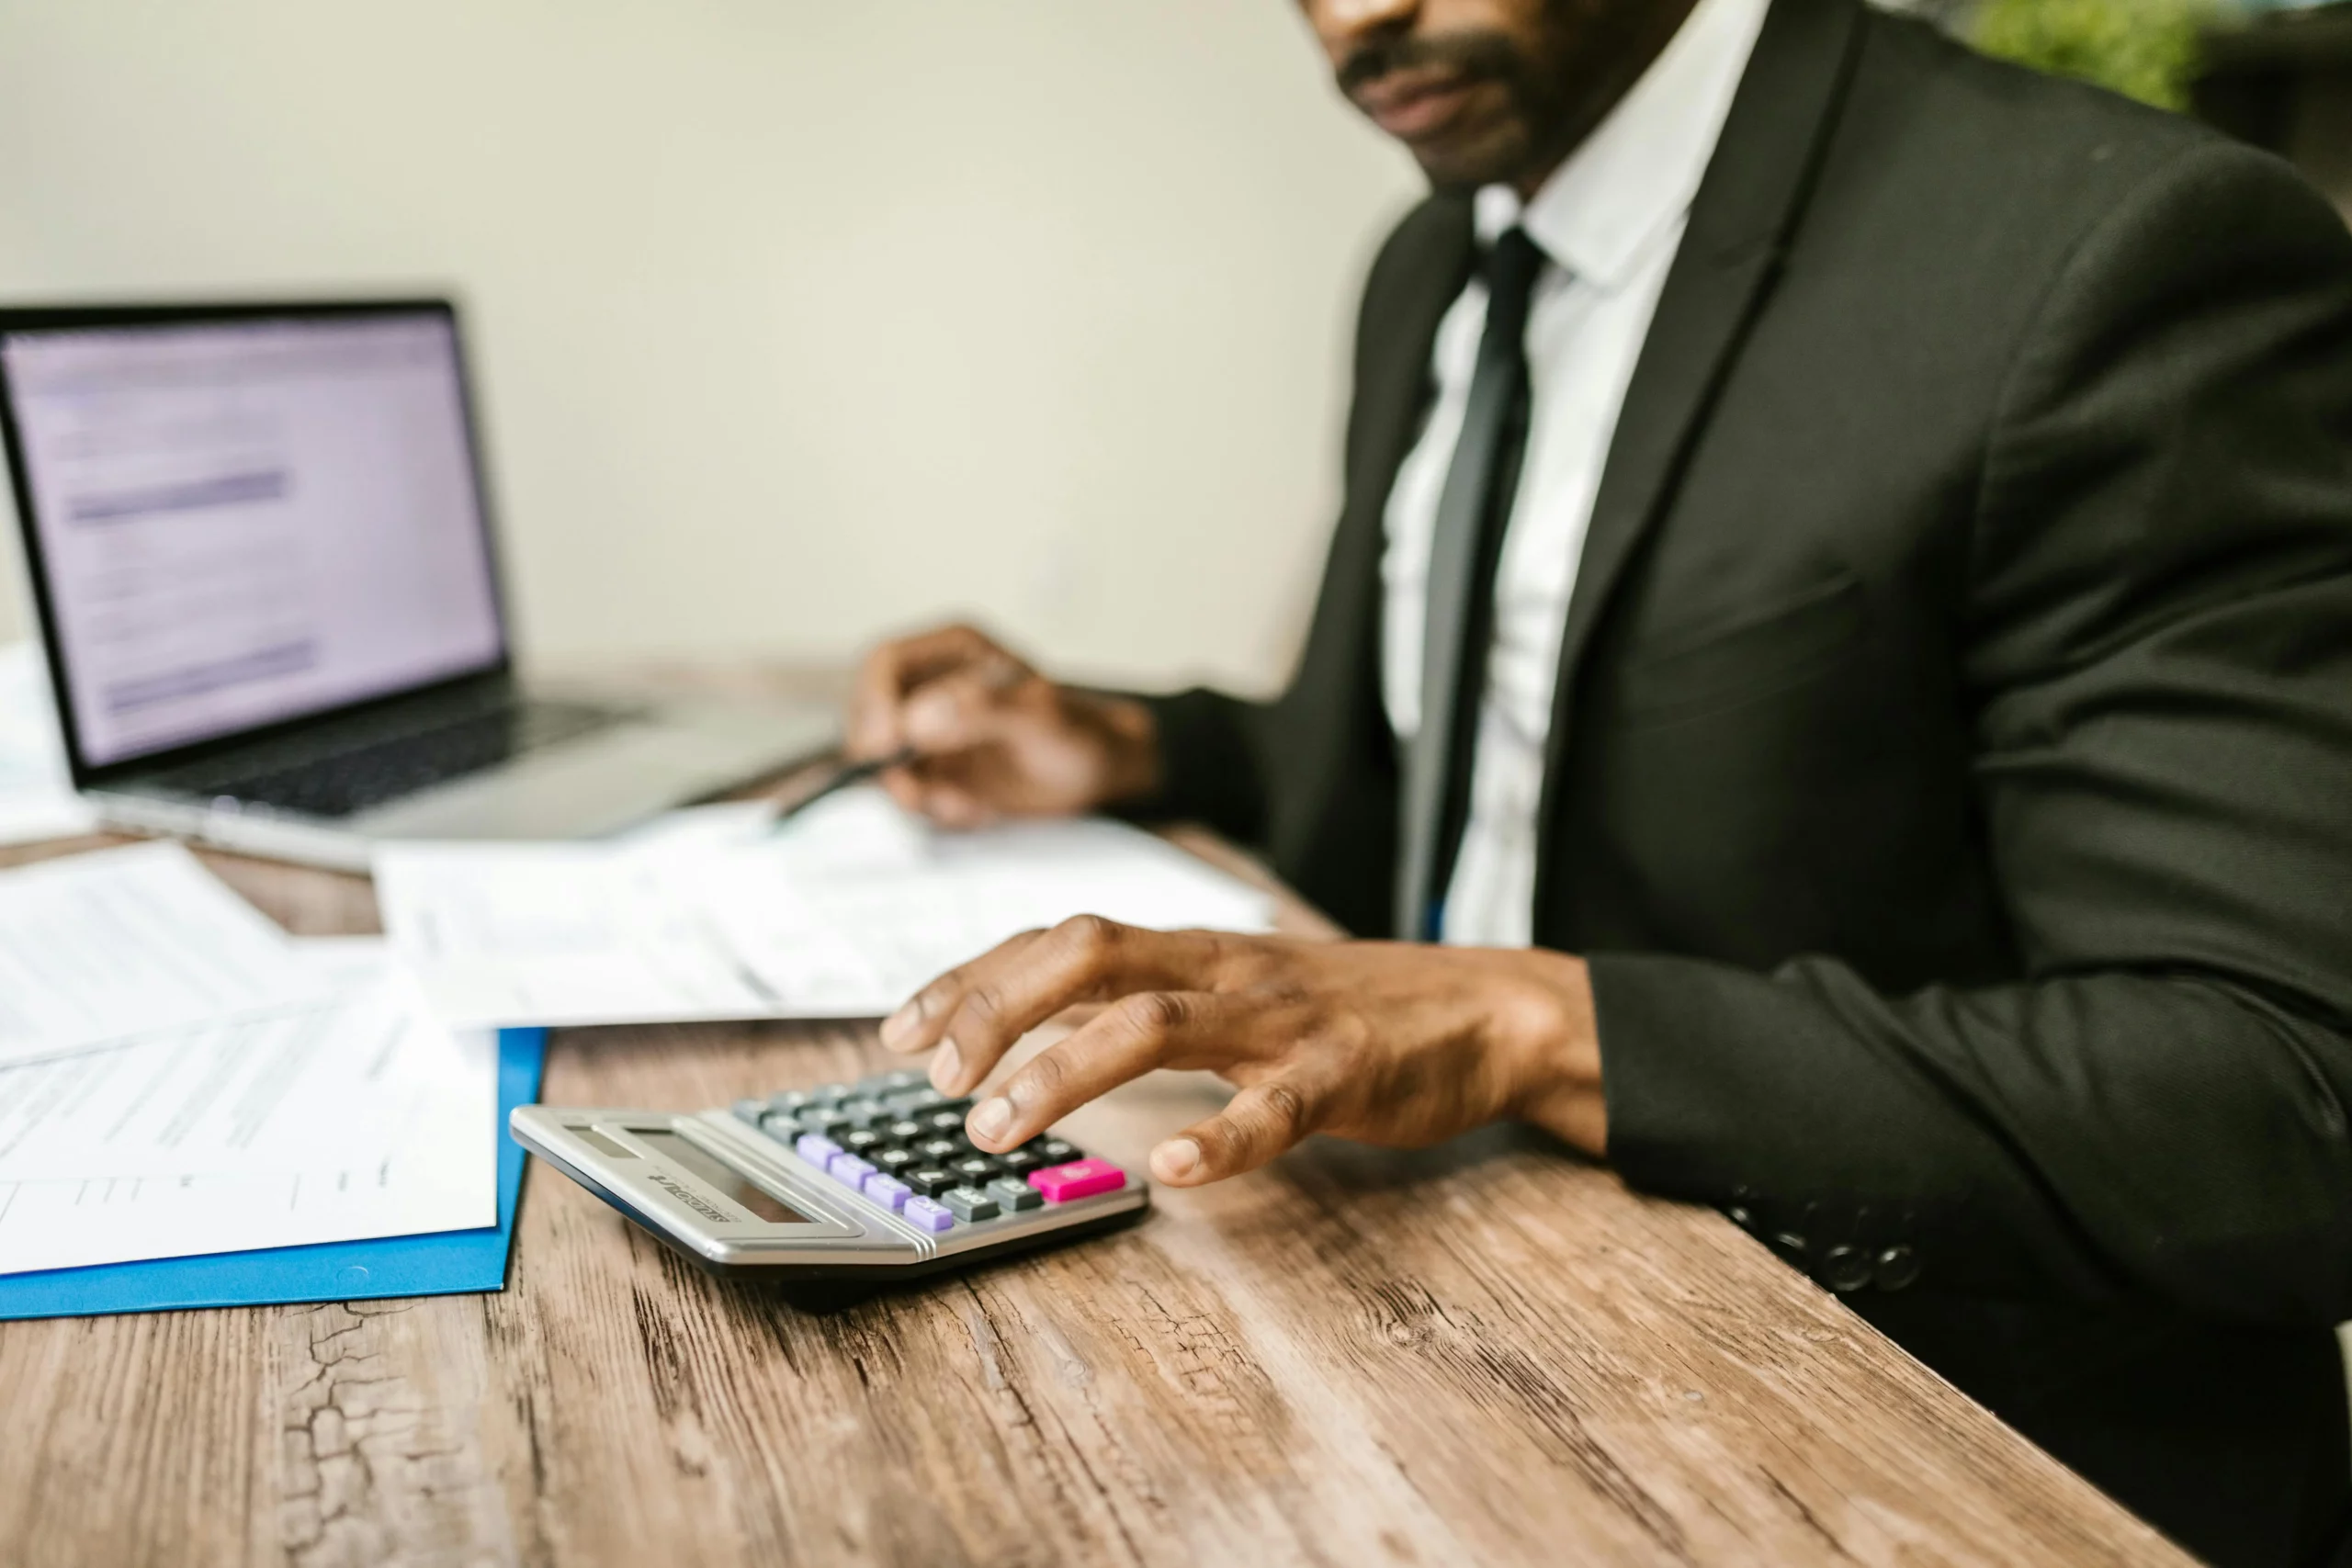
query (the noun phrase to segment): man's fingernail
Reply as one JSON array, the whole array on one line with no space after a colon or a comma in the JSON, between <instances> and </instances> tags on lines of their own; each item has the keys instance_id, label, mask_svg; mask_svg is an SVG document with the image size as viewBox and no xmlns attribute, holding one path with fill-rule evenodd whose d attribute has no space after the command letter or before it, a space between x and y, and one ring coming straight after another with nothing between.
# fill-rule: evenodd
<instances>
[{"instance_id":1,"label":"man's fingernail","mask_svg":"<svg viewBox=\"0 0 2352 1568\"><path fill-rule=\"evenodd\" d=\"M942 1040L932 1065L929 1077L933 1087L944 1092L948 1091L960 1076L962 1069L959 1051L952 1040Z\"/></svg>"},{"instance_id":2,"label":"man's fingernail","mask_svg":"<svg viewBox=\"0 0 2352 1568\"><path fill-rule=\"evenodd\" d=\"M902 1049L905 1039L911 1032L921 1018L921 1010L915 1002L910 1001L883 1022L879 1031L881 1042L888 1049Z\"/></svg>"},{"instance_id":3,"label":"man's fingernail","mask_svg":"<svg viewBox=\"0 0 2352 1568\"><path fill-rule=\"evenodd\" d=\"M1010 1101L1002 1097L994 1097L981 1102L972 1112L968 1120L968 1131L976 1138L995 1142L1001 1139L1009 1132L1014 1119L1014 1110Z\"/></svg>"},{"instance_id":4,"label":"man's fingernail","mask_svg":"<svg viewBox=\"0 0 2352 1568\"><path fill-rule=\"evenodd\" d=\"M1201 1152L1196 1141L1181 1137L1162 1145L1154 1154L1152 1163L1155 1173L1165 1181L1182 1181L1195 1175L1201 1167Z\"/></svg>"}]
</instances>

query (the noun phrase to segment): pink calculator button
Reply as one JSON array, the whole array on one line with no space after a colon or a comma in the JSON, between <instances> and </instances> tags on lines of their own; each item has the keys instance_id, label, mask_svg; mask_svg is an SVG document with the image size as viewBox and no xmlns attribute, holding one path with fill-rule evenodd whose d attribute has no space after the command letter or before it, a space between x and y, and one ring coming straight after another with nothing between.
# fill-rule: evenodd
<instances>
[{"instance_id":1,"label":"pink calculator button","mask_svg":"<svg viewBox=\"0 0 2352 1568\"><path fill-rule=\"evenodd\" d=\"M1061 1203L1120 1190L1126 1183L1125 1170L1106 1160L1089 1158L1030 1172L1026 1179L1050 1203Z\"/></svg>"}]
</instances>

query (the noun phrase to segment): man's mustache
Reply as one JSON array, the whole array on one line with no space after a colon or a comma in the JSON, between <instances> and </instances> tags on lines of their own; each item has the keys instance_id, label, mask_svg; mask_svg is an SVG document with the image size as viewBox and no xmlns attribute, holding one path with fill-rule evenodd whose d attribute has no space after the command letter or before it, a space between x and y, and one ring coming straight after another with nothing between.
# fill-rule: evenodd
<instances>
[{"instance_id":1,"label":"man's mustache","mask_svg":"<svg viewBox=\"0 0 2352 1568\"><path fill-rule=\"evenodd\" d=\"M1510 78L1520 74L1521 63L1516 48L1508 37L1494 31L1460 30L1429 37L1397 34L1377 37L1360 46L1340 66L1335 75L1341 92L1351 97L1363 86L1397 72L1425 70L1472 78Z\"/></svg>"}]
</instances>

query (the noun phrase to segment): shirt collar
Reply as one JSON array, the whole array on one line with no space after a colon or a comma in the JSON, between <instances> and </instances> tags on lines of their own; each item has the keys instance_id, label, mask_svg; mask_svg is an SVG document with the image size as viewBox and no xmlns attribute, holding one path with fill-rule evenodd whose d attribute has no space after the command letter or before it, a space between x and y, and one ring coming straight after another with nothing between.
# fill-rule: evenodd
<instances>
[{"instance_id":1,"label":"shirt collar","mask_svg":"<svg viewBox=\"0 0 2352 1568\"><path fill-rule=\"evenodd\" d=\"M1713 154L1770 0L1700 0L1675 36L1631 90L1524 206L1507 185L1483 186L1474 197L1474 224L1481 243L1490 243L1518 222L1555 264L1605 290L1616 288L1654 240L1688 212Z\"/></svg>"}]
</instances>

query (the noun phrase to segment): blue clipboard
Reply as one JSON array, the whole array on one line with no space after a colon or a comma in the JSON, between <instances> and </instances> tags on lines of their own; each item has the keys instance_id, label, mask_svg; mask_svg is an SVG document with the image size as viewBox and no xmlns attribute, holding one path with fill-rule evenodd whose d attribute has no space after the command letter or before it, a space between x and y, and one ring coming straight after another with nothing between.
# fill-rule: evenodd
<instances>
[{"instance_id":1,"label":"blue clipboard","mask_svg":"<svg viewBox=\"0 0 2352 1568\"><path fill-rule=\"evenodd\" d=\"M544 1055L545 1030L503 1030L499 1038L498 1225L492 1228L83 1268L0 1277L0 1320L106 1314L136 1312L497 1292L504 1285L526 1153L505 1132L512 1110L537 1099Z\"/></svg>"}]
</instances>

